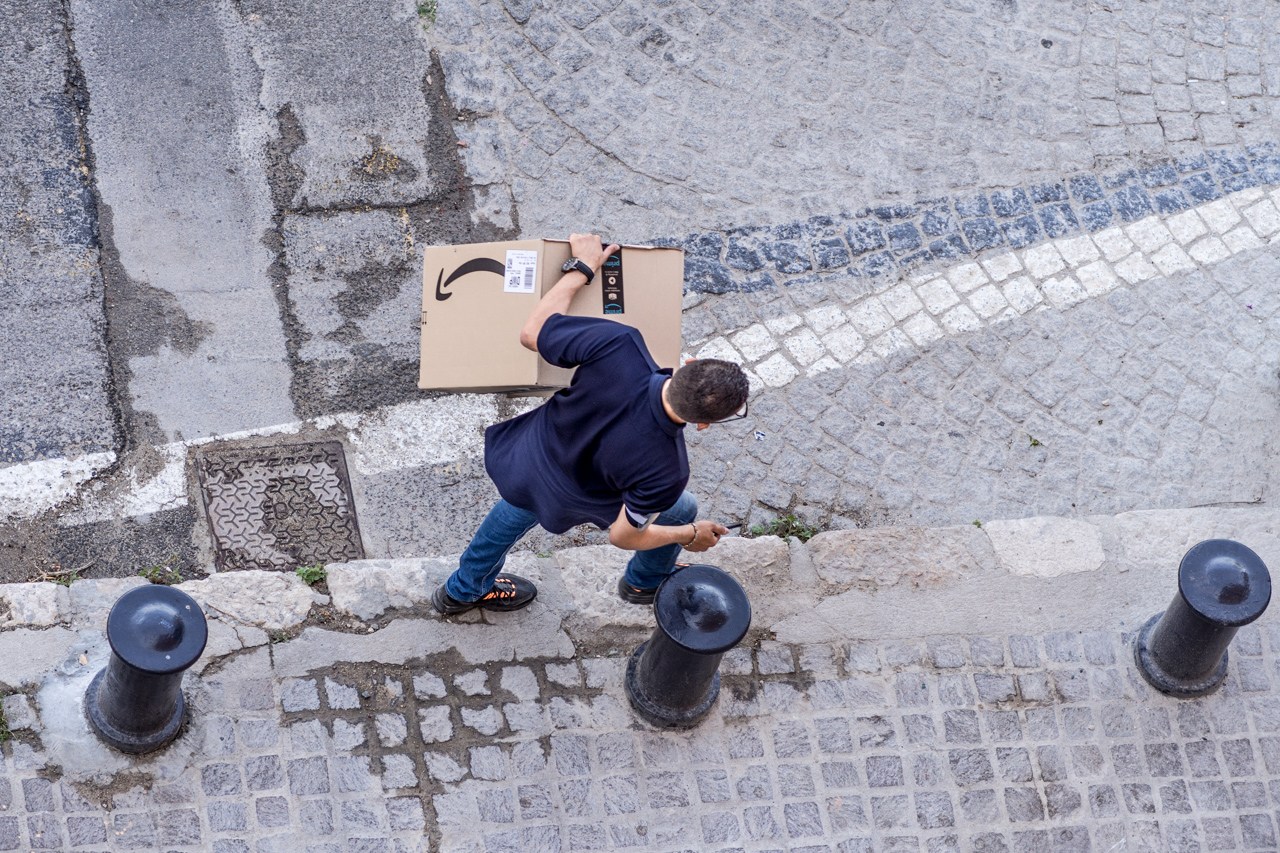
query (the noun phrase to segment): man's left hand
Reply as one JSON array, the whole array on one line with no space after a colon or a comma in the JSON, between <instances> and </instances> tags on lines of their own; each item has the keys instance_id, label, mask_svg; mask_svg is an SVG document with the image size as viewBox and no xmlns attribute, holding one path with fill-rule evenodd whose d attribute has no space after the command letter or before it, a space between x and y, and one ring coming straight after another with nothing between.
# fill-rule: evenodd
<instances>
[{"instance_id":1,"label":"man's left hand","mask_svg":"<svg viewBox=\"0 0 1280 853\"><path fill-rule=\"evenodd\" d=\"M620 249L619 245L613 244L603 248L600 236L592 234L571 234L569 239L572 256L577 258L591 267L593 271L598 273L607 257Z\"/></svg>"},{"instance_id":2,"label":"man's left hand","mask_svg":"<svg viewBox=\"0 0 1280 853\"><path fill-rule=\"evenodd\" d=\"M686 551L697 553L706 551L718 544L720 538L729 532L728 528L708 520L693 522L697 535L694 541L687 545L683 546Z\"/></svg>"}]
</instances>

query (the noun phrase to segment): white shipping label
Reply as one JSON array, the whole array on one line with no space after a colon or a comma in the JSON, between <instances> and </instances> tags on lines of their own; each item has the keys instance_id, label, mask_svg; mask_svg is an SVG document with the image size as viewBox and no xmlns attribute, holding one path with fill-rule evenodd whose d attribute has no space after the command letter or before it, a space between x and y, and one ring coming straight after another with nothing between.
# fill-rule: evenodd
<instances>
[{"instance_id":1,"label":"white shipping label","mask_svg":"<svg viewBox=\"0 0 1280 853\"><path fill-rule=\"evenodd\" d=\"M536 270L538 254L537 250L509 250L506 254L504 292L509 293L531 294L535 293Z\"/></svg>"}]
</instances>

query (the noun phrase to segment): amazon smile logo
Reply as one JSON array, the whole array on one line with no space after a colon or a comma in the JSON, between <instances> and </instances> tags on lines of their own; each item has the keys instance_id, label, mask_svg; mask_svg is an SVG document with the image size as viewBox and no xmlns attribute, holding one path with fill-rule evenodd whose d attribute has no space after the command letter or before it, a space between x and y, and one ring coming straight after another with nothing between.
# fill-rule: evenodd
<instances>
[{"instance_id":1,"label":"amazon smile logo","mask_svg":"<svg viewBox=\"0 0 1280 853\"><path fill-rule=\"evenodd\" d=\"M494 259L488 258L476 258L460 265L445 279L442 268L438 277L435 292L436 301L443 301L453 296L452 292L443 292L456 280L473 272L489 272L502 276L506 273L504 264Z\"/></svg>"}]
</instances>

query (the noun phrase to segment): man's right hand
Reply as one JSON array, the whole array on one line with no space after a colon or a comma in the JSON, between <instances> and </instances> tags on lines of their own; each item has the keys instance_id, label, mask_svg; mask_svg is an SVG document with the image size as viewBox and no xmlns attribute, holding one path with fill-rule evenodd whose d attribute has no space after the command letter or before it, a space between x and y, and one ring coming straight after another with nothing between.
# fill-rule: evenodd
<instances>
[{"instance_id":1,"label":"man's right hand","mask_svg":"<svg viewBox=\"0 0 1280 853\"><path fill-rule=\"evenodd\" d=\"M697 553L706 551L718 544L720 538L729 532L728 528L708 520L703 520L691 523L697 532L695 540L690 544L683 546L686 551Z\"/></svg>"},{"instance_id":2,"label":"man's right hand","mask_svg":"<svg viewBox=\"0 0 1280 853\"><path fill-rule=\"evenodd\" d=\"M603 248L600 236L592 234L571 234L569 239L572 256L577 258L585 263L598 273L606 258L610 255L619 250L619 246L615 244Z\"/></svg>"}]
</instances>

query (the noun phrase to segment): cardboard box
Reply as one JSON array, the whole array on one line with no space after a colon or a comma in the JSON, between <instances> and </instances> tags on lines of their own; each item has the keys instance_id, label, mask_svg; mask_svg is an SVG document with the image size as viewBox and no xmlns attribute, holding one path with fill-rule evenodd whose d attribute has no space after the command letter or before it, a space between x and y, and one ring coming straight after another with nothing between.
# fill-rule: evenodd
<instances>
[{"instance_id":1,"label":"cardboard box","mask_svg":"<svg viewBox=\"0 0 1280 853\"><path fill-rule=\"evenodd\" d=\"M419 389L467 391L505 391L567 387L573 371L551 365L519 343L520 330L540 299L564 275L560 267L571 256L568 241L543 239L426 248L425 256ZM639 328L655 361L662 367L677 367L681 349L681 307L683 287L683 250L625 245L587 287L581 289L569 307L569 315L607 318Z\"/></svg>"}]
</instances>

